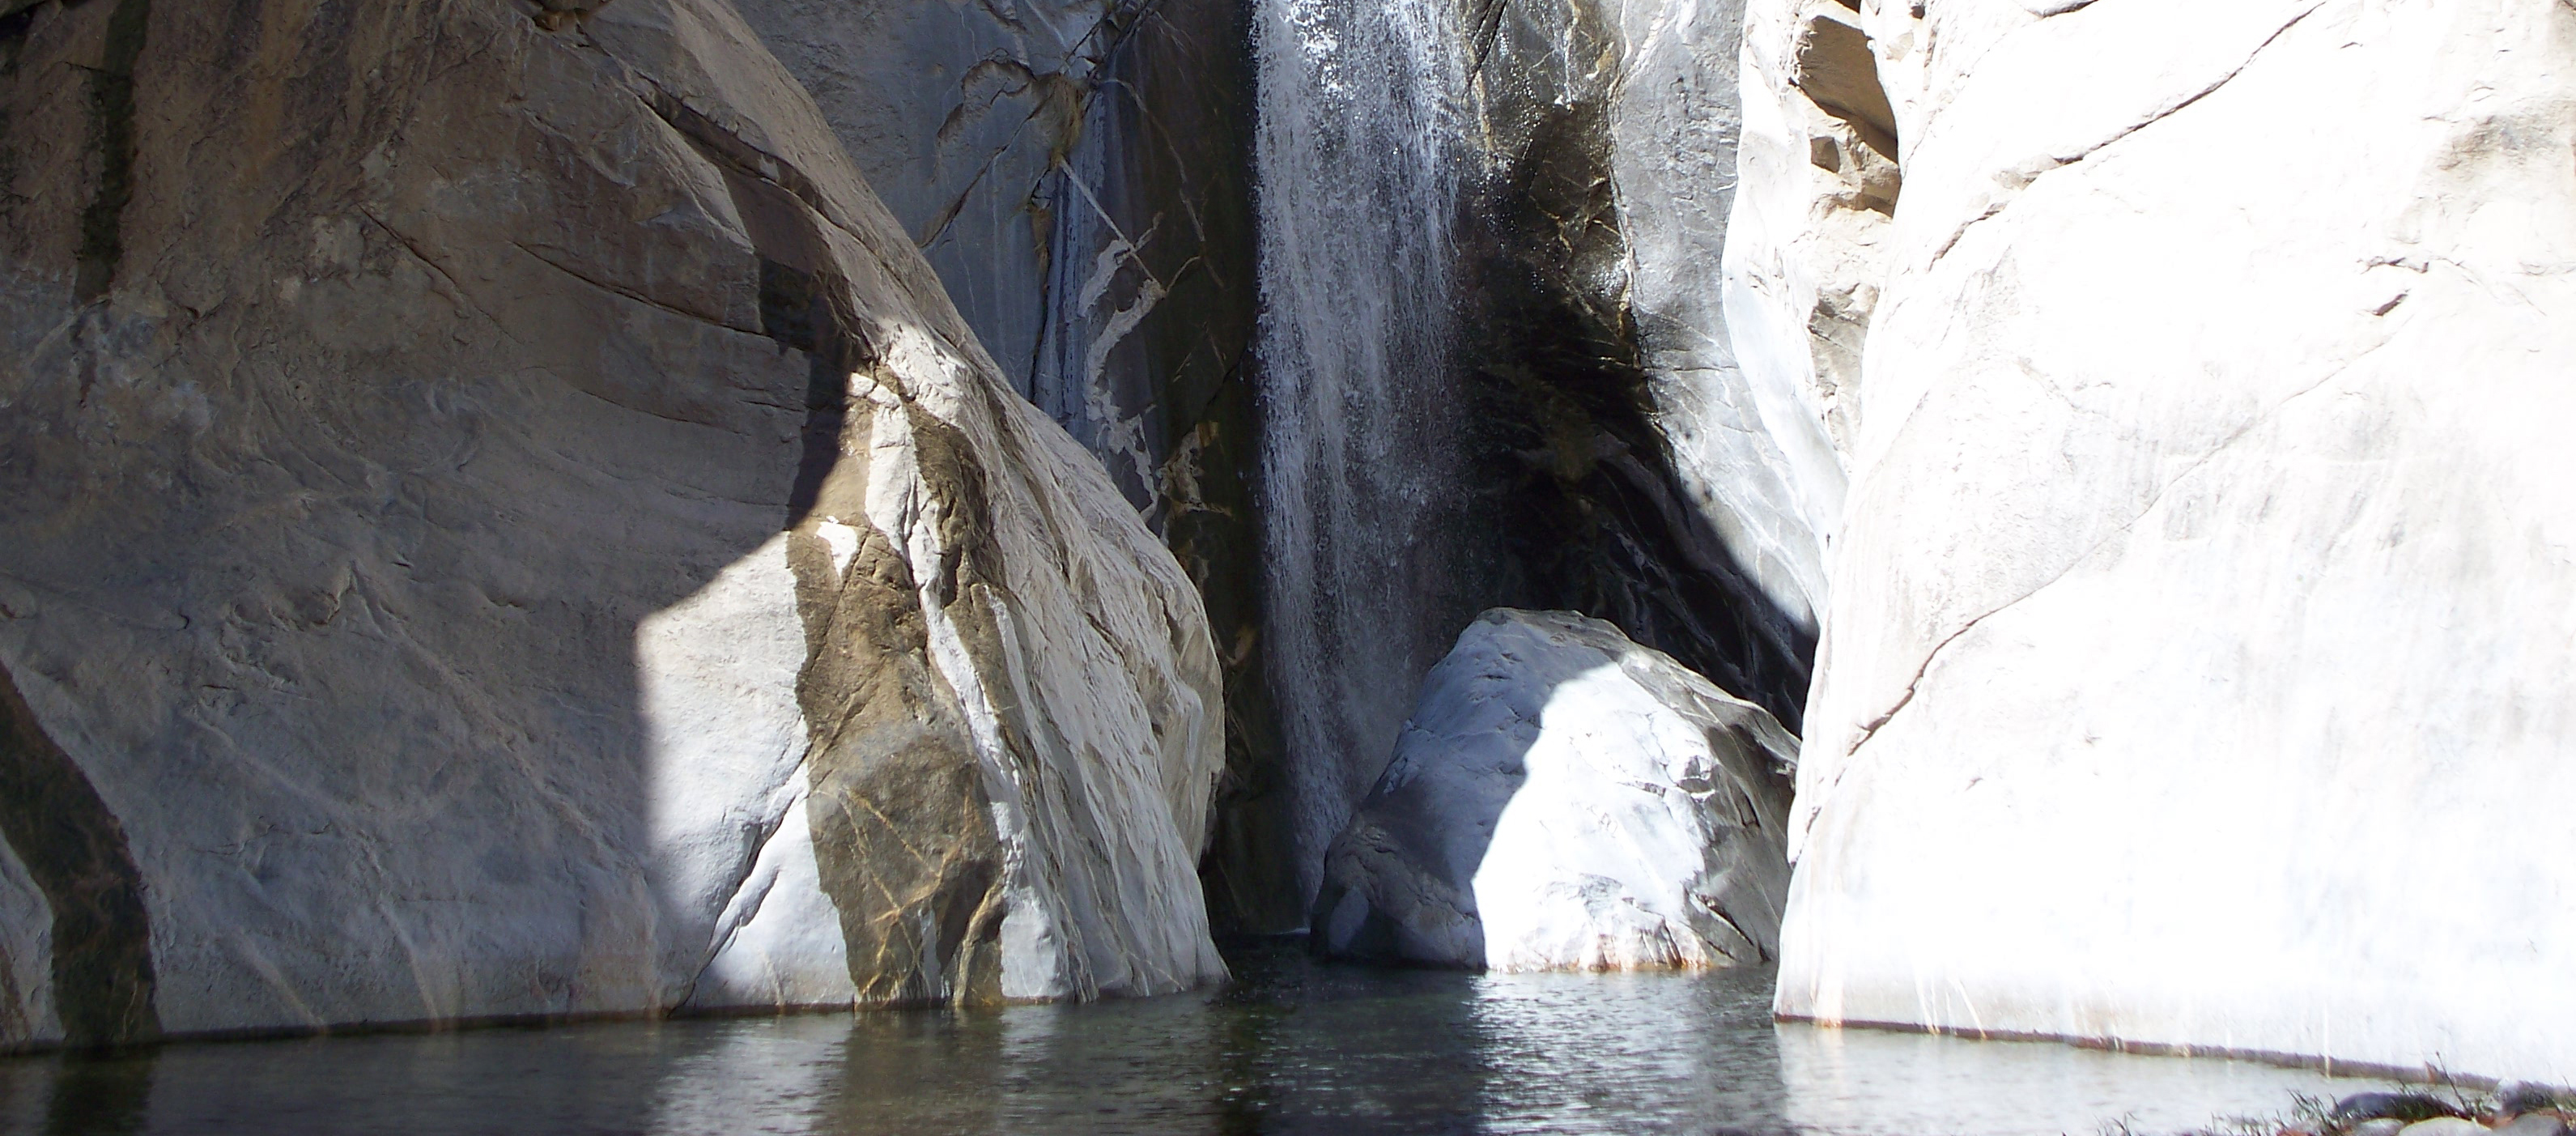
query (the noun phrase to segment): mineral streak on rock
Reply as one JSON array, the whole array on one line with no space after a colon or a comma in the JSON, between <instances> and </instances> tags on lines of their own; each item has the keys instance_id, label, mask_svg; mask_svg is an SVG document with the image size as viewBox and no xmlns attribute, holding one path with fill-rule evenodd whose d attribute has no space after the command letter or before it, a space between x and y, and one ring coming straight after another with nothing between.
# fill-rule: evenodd
<instances>
[{"instance_id":1,"label":"mineral streak on rock","mask_svg":"<svg viewBox=\"0 0 2576 1136\"><path fill-rule=\"evenodd\" d=\"M158 1036L149 922L141 880L121 828L80 769L47 734L6 669L0 669L0 829L12 858L3 885L16 892L29 882L43 893L45 924L32 926L34 912L15 904L5 941L14 949L0 955L0 1047L56 1035L71 1046L94 1046L150 1040ZM28 974L30 946L50 956L50 974Z\"/></svg>"},{"instance_id":2,"label":"mineral streak on rock","mask_svg":"<svg viewBox=\"0 0 2576 1136\"><path fill-rule=\"evenodd\" d=\"M1663 654L1630 642L1616 627L1571 613L1494 610L1481 615L1429 676L1385 774L1331 848L1313 918L1318 949L1346 957L1501 970L1621 970L1754 964L1775 958L1788 878L1783 839L1797 741L1763 709L1725 693Z\"/></svg>"},{"instance_id":3,"label":"mineral streak on rock","mask_svg":"<svg viewBox=\"0 0 2576 1136\"><path fill-rule=\"evenodd\" d=\"M1199 586L1225 670L1227 762L1204 870L1215 919L1240 930L1281 931L1300 925L1280 734L1263 665L1255 497L1260 423L1247 361L1256 289L1251 209L1249 6L1221 0L1015 0L979 5L740 0L745 18L809 91L859 166L917 242L1010 382L1090 449Z\"/></svg>"},{"instance_id":4,"label":"mineral streak on rock","mask_svg":"<svg viewBox=\"0 0 2576 1136\"><path fill-rule=\"evenodd\" d=\"M274 0L218 8L121 2L20 6L0 18L0 539L0 660L10 677L8 800L43 813L0 817L0 1044L349 1024L805 1004L952 1002L1174 991L1219 975L1194 872L1220 761L1219 666L1193 586L1085 451L1015 395L808 98L731 9L713 0L622 0L607 6L448 0L409 7ZM97 81L122 75L127 143L101 139Z\"/></svg>"}]
</instances>

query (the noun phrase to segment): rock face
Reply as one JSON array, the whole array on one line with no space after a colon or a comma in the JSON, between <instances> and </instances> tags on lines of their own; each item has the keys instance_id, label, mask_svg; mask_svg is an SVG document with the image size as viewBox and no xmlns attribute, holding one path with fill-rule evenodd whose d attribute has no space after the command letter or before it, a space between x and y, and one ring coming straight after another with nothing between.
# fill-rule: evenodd
<instances>
[{"instance_id":1,"label":"rock face","mask_svg":"<svg viewBox=\"0 0 2576 1136\"><path fill-rule=\"evenodd\" d=\"M397 7L283 0L210 8L119 1L21 7L0 24L0 603L1 1044L411 1020L795 1004L969 1001L1171 991L1220 975L1193 873L1219 762L1218 665L1192 585L1078 444L1015 396L796 82L717 0L624 0L592 11L463 0Z\"/></svg>"},{"instance_id":2,"label":"rock face","mask_svg":"<svg viewBox=\"0 0 2576 1136\"><path fill-rule=\"evenodd\" d=\"M1736 367L1718 295L1734 171L1738 0L1646 0L1470 6L1263 0L1255 23L1261 82L1263 493L1268 654L1286 728L1301 886L1316 888L1325 848L1384 768L1418 676L1447 650L1455 628L1489 605L1578 610L1603 618L1786 719L1803 705L1823 584L1821 527L1839 503L1839 473L1821 442L1771 428L1769 407ZM1817 491L1796 475L1794 454L1821 458L1832 483Z\"/></svg>"},{"instance_id":3,"label":"rock face","mask_svg":"<svg viewBox=\"0 0 2576 1136\"><path fill-rule=\"evenodd\" d=\"M1250 930L1287 930L1301 921L1288 846L1278 723L1269 708L1259 637L1257 530L1253 507L1260 422L1244 360L1253 334L1255 278L1250 167L1252 84L1246 5L1224 0L1015 0L973 6L838 0L738 0L746 20L807 88L859 167L924 253L1011 383L1091 450L1200 587L1222 655L1227 689L1227 765L1206 872L1223 922Z\"/></svg>"},{"instance_id":4,"label":"rock face","mask_svg":"<svg viewBox=\"0 0 2576 1136\"><path fill-rule=\"evenodd\" d=\"M1806 117L1750 114L1730 304L1767 305L1762 366L1841 446L1852 477L1803 759L1778 1009L1795 1017L2306 1054L2563 1082L2576 1076L2576 989L2563 980L2576 955L2576 833L2548 813L2576 790L2567 677L2576 652L2576 463L2554 432L2576 409L2565 380L2576 355L2576 7L2538 3L2372 4L2334 0L2144 4L1936 0L1845 9L1762 0L1748 20L1746 96ZM1880 98L1864 90L1846 32L1864 30ZM1877 164L1893 147L1902 198L1882 220L1863 218L1897 181ZM1846 356L1856 307L1868 310L1856 390Z\"/></svg>"},{"instance_id":5,"label":"rock face","mask_svg":"<svg viewBox=\"0 0 2576 1136\"><path fill-rule=\"evenodd\" d=\"M1525 607L1576 608L1609 621L1780 716L1794 717L1805 696L1824 575L1809 509L1732 356L1718 298L1738 128L1735 92L1740 3L1713 0L1641 0L1613 5L1543 4L1500 6L1468 32L1471 155L1461 192L1462 310L1455 349L1466 375L1473 490L1506 564L1494 591Z\"/></svg>"},{"instance_id":6,"label":"rock face","mask_svg":"<svg viewBox=\"0 0 2576 1136\"><path fill-rule=\"evenodd\" d=\"M1788 875L1782 840L1797 742L1762 708L1733 697L1606 623L1570 613L1496 610L1480 615L1428 678L1386 773L1330 849L1313 933L1324 950L1337 955L1515 971L1718 966L1757 963L1774 957Z\"/></svg>"},{"instance_id":7,"label":"rock face","mask_svg":"<svg viewBox=\"0 0 2576 1136\"><path fill-rule=\"evenodd\" d=\"M1817 545L1830 541L1840 522L1847 484L1845 461L1854 442L1862 350L1885 276L1886 249L1902 178L1897 156L1898 127L1859 10L1836 0L1748 4L1742 54L1743 129L1723 291L1729 331L1764 432L1783 458L1782 475L1796 485Z\"/></svg>"}]
</instances>

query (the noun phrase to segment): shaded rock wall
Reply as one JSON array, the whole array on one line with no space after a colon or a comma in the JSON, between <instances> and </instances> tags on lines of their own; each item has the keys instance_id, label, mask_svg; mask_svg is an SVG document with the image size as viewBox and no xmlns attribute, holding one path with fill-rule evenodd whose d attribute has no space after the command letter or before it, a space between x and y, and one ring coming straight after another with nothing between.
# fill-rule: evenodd
<instances>
[{"instance_id":1,"label":"shaded rock wall","mask_svg":"<svg viewBox=\"0 0 2576 1136\"><path fill-rule=\"evenodd\" d=\"M956 1001L1175 990L1219 974L1193 871L1219 766L1218 665L1194 588L1085 451L1014 394L807 97L728 7L698 0L627 0L589 13L482 0L380 5L274 0L214 8L125 1L31 6L0 21L0 549L1 789L1 1044L351 1023L816 1003Z\"/></svg>"},{"instance_id":2,"label":"shaded rock wall","mask_svg":"<svg viewBox=\"0 0 2576 1136\"><path fill-rule=\"evenodd\" d=\"M1795 489L1743 386L1716 299L1736 146L1735 69L1739 5L1682 0L1610 6L1474 4L1468 13L1469 109L1474 155L1460 204L1462 304L1457 352L1466 377L1475 505L1498 536L1505 570L1496 592L1523 606L1576 609L1602 618L1792 722L1805 696L1822 571Z\"/></svg>"},{"instance_id":3,"label":"shaded rock wall","mask_svg":"<svg viewBox=\"0 0 2576 1136\"><path fill-rule=\"evenodd\" d=\"M1738 5L1730 0L1653 0L1604 6L1551 4L1367 5L1281 0L1261 5L1264 426L1271 674L1287 724L1302 883L1312 891L1327 843L1385 765L1417 682L1474 612L1493 605L1573 609L1602 618L1793 722L1802 703L1823 585L1823 499L1796 472L1759 396L1737 369L1717 295L1733 177Z\"/></svg>"},{"instance_id":4,"label":"shaded rock wall","mask_svg":"<svg viewBox=\"0 0 2576 1136\"><path fill-rule=\"evenodd\" d=\"M1748 143L1743 203L1787 204L1769 222L1825 218L1807 238L1777 226L1742 293L1771 305L1768 365L1839 442L1852 477L1801 771L1779 1009L1793 1016L2308 1055L2562 1082L2576 1075L2567 904L2576 835L2549 815L2572 791L2567 683L2576 616L2566 422L2576 294L2576 8L2540 3L2378 4L2329 0L2131 5L1932 0L1858 9L1899 142L1903 199L1867 241L1826 239L1850 197L1832 188L1833 113L1807 119L1808 164L1777 130L1761 166ZM1765 0L1749 20L1747 100L1867 117L1852 99L1789 86L1799 9ZM1874 290L1855 390L1837 331L1794 332L1863 284Z\"/></svg>"},{"instance_id":5,"label":"shaded rock wall","mask_svg":"<svg viewBox=\"0 0 2576 1136\"><path fill-rule=\"evenodd\" d=\"M1218 918L1233 926L1274 931L1295 923L1277 723L1269 708L1260 647L1254 490L1259 418L1245 366L1256 298L1249 170L1252 91L1247 5L1218 0L1020 1L985 6L743 0L744 16L814 95L832 127L927 257L1013 385L1090 448L1199 585L1226 664L1228 767L1207 867Z\"/></svg>"}]
</instances>

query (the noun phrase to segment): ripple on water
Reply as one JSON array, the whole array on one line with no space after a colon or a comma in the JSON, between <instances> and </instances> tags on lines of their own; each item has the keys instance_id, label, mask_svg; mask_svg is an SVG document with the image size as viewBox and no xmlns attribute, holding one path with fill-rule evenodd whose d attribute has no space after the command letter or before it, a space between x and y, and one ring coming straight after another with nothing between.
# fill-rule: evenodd
<instances>
[{"instance_id":1,"label":"ripple on water","mask_svg":"<svg viewBox=\"0 0 2576 1136\"><path fill-rule=\"evenodd\" d=\"M2230 1114L2279 1111L2296 1091L2335 1096L2370 1084L2251 1064L2118 1055L2043 1044L1999 1043L1772 1025L1767 970L1680 975L1480 975L1319 965L1292 951L1256 950L1236 959L1240 980L1225 991L1075 1007L726 1019L168 1047L149 1057L109 1061L0 1060L0 1128L27 1133L527 1133L608 1134L788 1133L833 1136L890 1133L1795 1133L1803 1136L2086 1135L2125 1115L2139 1131L2171 1131Z\"/></svg>"}]
</instances>

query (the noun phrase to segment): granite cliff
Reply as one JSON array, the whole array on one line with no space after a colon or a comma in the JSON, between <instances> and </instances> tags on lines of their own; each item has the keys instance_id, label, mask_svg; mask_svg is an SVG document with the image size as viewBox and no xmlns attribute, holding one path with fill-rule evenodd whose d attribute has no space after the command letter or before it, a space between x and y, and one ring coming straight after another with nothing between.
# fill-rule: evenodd
<instances>
[{"instance_id":1,"label":"granite cliff","mask_svg":"<svg viewBox=\"0 0 2576 1136\"><path fill-rule=\"evenodd\" d=\"M1800 405L1837 460L1813 472L1821 493L1849 471L1801 766L1778 1010L1789 1017L2198 1050L2251 1051L2565 1082L2576 1078L2568 891L2576 838L2553 814L2575 787L2566 683L2576 631L2576 472L2553 434L2573 413L2565 378L2576 357L2576 7L2536 2L1877 0L1758 0L1746 16L1746 131L1726 308L1754 385Z\"/></svg>"},{"instance_id":2,"label":"granite cliff","mask_svg":"<svg viewBox=\"0 0 2576 1136\"><path fill-rule=\"evenodd\" d=\"M1731 349L1718 272L1733 190L1740 2L1726 0L1368 6L1318 0L1268 0L1256 9L1263 109L1257 148L1264 315L1256 350L1263 400L1264 634L1285 737L1302 897L1320 888L1325 851L1387 764L1420 682L1477 612L1492 606L1571 610L1602 619L1786 721L1803 705L1823 584L1821 532L1837 499L1804 483Z\"/></svg>"},{"instance_id":3,"label":"granite cliff","mask_svg":"<svg viewBox=\"0 0 2576 1136\"><path fill-rule=\"evenodd\" d=\"M743 16L802 84L904 231L920 246L965 320L1014 387L1085 445L1199 586L1224 668L1227 768L1218 791L1206 874L1214 919L1233 929L1276 932L1296 926L1280 736L1265 677L1255 503L1261 421L1249 366L1256 288L1250 157L1254 94L1246 4L1225 0L1009 0L980 5L831 0L738 0Z\"/></svg>"},{"instance_id":4,"label":"granite cliff","mask_svg":"<svg viewBox=\"0 0 2576 1136\"><path fill-rule=\"evenodd\" d=\"M1614 3L1039 0L940 5L810 0L0 1L0 1047L358 1024L774 1006L950 1003L1175 991L1223 974L1209 932L1318 926L1332 948L1472 966L1781 962L1780 1014L1822 1021L2312 1057L2576 1082L2569 962L2566 678L2576 650L2576 472L2557 441L2576 330L2576 5L2530 0L1618 0ZM1548 808L1571 801L1704 859L1619 860Z\"/></svg>"},{"instance_id":5,"label":"granite cliff","mask_svg":"<svg viewBox=\"0 0 2576 1136\"><path fill-rule=\"evenodd\" d=\"M0 797L0 1042L104 1042L167 1034L744 1006L961 1002L1178 990L1220 975L1194 871L1220 766L1220 670L1196 589L1086 450L1015 393L809 97L733 10L713 0L622 0L608 7L459 0L390 5L268 0L216 7L100 2L11 4L0 31L0 641Z\"/></svg>"}]
</instances>

